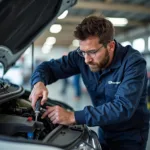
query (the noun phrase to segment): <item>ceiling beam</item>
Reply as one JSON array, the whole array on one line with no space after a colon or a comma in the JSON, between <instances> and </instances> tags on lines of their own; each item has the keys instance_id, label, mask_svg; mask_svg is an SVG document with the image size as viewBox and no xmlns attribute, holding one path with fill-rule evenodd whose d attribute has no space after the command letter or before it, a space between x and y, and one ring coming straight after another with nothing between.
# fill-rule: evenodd
<instances>
[{"instance_id":1,"label":"ceiling beam","mask_svg":"<svg viewBox=\"0 0 150 150\"><path fill-rule=\"evenodd\" d=\"M116 3L100 2L94 2L82 1L78 1L78 2L73 8L73 9L78 8L85 9L89 9L104 10L110 10L119 11L130 12L139 13L146 14L150 14L150 10L149 7L146 7L135 4L124 4L126 3L120 4Z\"/></svg>"}]
</instances>

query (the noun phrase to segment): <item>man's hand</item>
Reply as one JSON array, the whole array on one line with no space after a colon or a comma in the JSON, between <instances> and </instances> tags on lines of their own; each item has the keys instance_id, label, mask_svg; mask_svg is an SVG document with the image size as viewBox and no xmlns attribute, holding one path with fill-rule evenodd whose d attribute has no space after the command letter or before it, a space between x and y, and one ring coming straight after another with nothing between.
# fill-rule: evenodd
<instances>
[{"instance_id":1,"label":"man's hand","mask_svg":"<svg viewBox=\"0 0 150 150\"><path fill-rule=\"evenodd\" d=\"M57 124L70 125L75 123L75 119L74 114L73 112L69 112L63 108L59 106L54 106L52 107L48 106L45 108L47 108L46 112L42 115L42 118L45 118L47 116L49 117L53 124Z\"/></svg>"},{"instance_id":2,"label":"man's hand","mask_svg":"<svg viewBox=\"0 0 150 150\"><path fill-rule=\"evenodd\" d=\"M39 97L40 98L41 97L42 98L41 101L41 105L42 105L47 101L48 95L48 91L46 87L43 82L37 82L34 86L29 98L29 99L32 103L33 110L35 108L35 104Z\"/></svg>"}]
</instances>

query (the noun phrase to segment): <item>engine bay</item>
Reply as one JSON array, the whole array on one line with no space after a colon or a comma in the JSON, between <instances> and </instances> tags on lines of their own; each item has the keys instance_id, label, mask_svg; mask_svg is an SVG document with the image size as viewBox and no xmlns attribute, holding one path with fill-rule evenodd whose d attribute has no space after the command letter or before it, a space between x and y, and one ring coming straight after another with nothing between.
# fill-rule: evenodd
<instances>
[{"instance_id":1,"label":"engine bay","mask_svg":"<svg viewBox=\"0 0 150 150\"><path fill-rule=\"evenodd\" d=\"M39 114L36 122L36 117L35 112L33 109L31 105L31 103L28 99L30 94L30 91L26 91L20 86L15 85L4 81L5 80L0 80L0 136L2 140L4 137L8 138L7 137L19 142L20 140L24 142L26 142L30 141L31 143L35 143L44 144L61 148L69 150L70 149L76 150L78 149L82 149L86 148L87 150L94 149L94 147L97 149L101 149L101 147L97 137L96 133L88 129L86 125L71 125L67 126L63 125L53 124L47 116L43 120L41 117L46 110L46 106L53 106L58 105L68 110L69 111L73 111L73 108L68 105L57 100L53 100L49 98L48 99L46 103L42 106L40 106Z\"/></svg>"},{"instance_id":2,"label":"engine bay","mask_svg":"<svg viewBox=\"0 0 150 150\"><path fill-rule=\"evenodd\" d=\"M36 122L36 118L35 111L34 111L28 98L29 98L30 92L25 90L20 86L15 85L7 82L6 81L1 79L0 82L0 131L0 135L5 136L14 137L18 139L41 141L45 143L56 144L60 144L60 148L61 147L65 145L68 145L68 142L72 142L79 138L83 132L84 131L84 127L82 126L78 127L73 125L74 126L65 126L54 124L52 123L48 117L46 117L43 119L41 118L42 114L46 111L46 105L51 106L58 105L70 111L73 111L72 107L64 103L58 102L60 101L49 99L48 97L47 103L42 106L40 106L39 114Z\"/></svg>"},{"instance_id":3,"label":"engine bay","mask_svg":"<svg viewBox=\"0 0 150 150\"><path fill-rule=\"evenodd\" d=\"M2 104L0 108L0 134L5 135L22 138L28 139L43 140L48 133L49 133L57 127L58 125L53 125L49 118L47 118L41 119L41 116L45 110L42 108L41 107L40 113L38 117L38 121L36 123L35 118L35 114L31 106L30 102L27 101L23 99L18 99L20 100L13 100Z\"/></svg>"}]
</instances>

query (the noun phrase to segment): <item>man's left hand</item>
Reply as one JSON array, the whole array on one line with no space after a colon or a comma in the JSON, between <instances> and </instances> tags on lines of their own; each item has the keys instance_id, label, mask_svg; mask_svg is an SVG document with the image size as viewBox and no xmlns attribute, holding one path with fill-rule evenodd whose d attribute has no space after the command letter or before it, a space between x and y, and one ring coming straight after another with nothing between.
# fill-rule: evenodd
<instances>
[{"instance_id":1,"label":"man's left hand","mask_svg":"<svg viewBox=\"0 0 150 150\"><path fill-rule=\"evenodd\" d=\"M70 125L75 123L75 121L74 112L69 112L63 108L59 106L55 106L51 107L52 106L48 106L46 107L47 109L44 113L41 118L45 118L47 116L49 117L53 124L57 124Z\"/></svg>"}]
</instances>

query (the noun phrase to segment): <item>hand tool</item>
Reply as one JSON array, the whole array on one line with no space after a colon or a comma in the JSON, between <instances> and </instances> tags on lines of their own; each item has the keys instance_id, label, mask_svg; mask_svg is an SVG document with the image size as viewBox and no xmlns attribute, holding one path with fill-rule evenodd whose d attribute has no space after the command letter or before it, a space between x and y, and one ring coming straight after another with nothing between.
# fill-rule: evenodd
<instances>
[{"instance_id":1,"label":"hand tool","mask_svg":"<svg viewBox=\"0 0 150 150\"><path fill-rule=\"evenodd\" d=\"M37 123L38 116L40 112L41 100L41 98L38 98L37 102L36 100L35 109L35 120Z\"/></svg>"}]
</instances>

